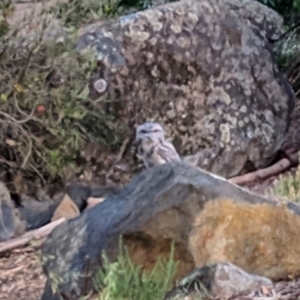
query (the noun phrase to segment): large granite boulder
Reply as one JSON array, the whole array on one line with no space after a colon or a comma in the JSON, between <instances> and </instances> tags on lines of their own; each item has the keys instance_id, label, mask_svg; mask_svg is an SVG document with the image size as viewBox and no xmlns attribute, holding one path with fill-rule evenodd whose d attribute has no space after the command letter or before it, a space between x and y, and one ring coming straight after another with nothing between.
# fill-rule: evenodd
<instances>
[{"instance_id":1,"label":"large granite boulder","mask_svg":"<svg viewBox=\"0 0 300 300\"><path fill-rule=\"evenodd\" d=\"M289 120L294 101L294 96L289 84L280 74L272 56L271 41L277 38L282 32L282 19L277 13L256 1L248 0L187 0L164 5L141 12L125 16L101 25L82 35L78 43L78 50L95 49L98 64L90 82L90 94L93 99L99 98L107 101L102 101L105 111L123 120L124 138L135 125L149 119L154 119L163 125L172 139L181 156L198 154L197 165L209 171L227 178L268 165L273 160L281 146L289 124Z\"/></svg>"},{"instance_id":2,"label":"large granite boulder","mask_svg":"<svg viewBox=\"0 0 300 300\"><path fill-rule=\"evenodd\" d=\"M151 270L158 256L169 257L171 241L175 241L175 252L174 257L179 263L176 279L180 279L193 269L204 265L223 261L232 263L248 272L275 280L300 274L300 267L298 263L300 256L300 208L297 204L290 202L283 204L261 197L237 186L218 176L181 162L164 164L143 172L134 177L131 182L116 195L109 196L101 203L85 211L81 215L62 224L55 228L45 242L42 249L43 269L48 279L42 299L47 300L59 299L59 295L63 295L67 299L78 299L79 295L89 291L93 282L90 277L101 267L101 254L104 249L112 261L116 258L118 246L118 238L121 234L133 261Z\"/></svg>"}]
</instances>

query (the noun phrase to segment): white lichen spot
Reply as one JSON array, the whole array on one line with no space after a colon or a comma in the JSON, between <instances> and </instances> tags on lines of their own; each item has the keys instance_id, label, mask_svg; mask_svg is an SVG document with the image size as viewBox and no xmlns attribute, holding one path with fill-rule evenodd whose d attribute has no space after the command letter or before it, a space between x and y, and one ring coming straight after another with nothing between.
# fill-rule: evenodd
<instances>
[{"instance_id":1,"label":"white lichen spot","mask_svg":"<svg viewBox=\"0 0 300 300\"><path fill-rule=\"evenodd\" d=\"M103 53L99 52L97 55L97 59L96 57L97 61L102 61L104 59L105 55Z\"/></svg>"},{"instance_id":2,"label":"white lichen spot","mask_svg":"<svg viewBox=\"0 0 300 300\"><path fill-rule=\"evenodd\" d=\"M169 45L173 44L173 39L170 37L166 40L167 44L171 44Z\"/></svg>"},{"instance_id":3,"label":"white lichen spot","mask_svg":"<svg viewBox=\"0 0 300 300\"><path fill-rule=\"evenodd\" d=\"M176 116L176 112L174 110L170 110L166 112L166 114L169 119L174 119Z\"/></svg>"},{"instance_id":4,"label":"white lichen spot","mask_svg":"<svg viewBox=\"0 0 300 300\"><path fill-rule=\"evenodd\" d=\"M214 50L218 51L222 49L222 44L220 43L213 42L211 45L211 46Z\"/></svg>"},{"instance_id":5,"label":"white lichen spot","mask_svg":"<svg viewBox=\"0 0 300 300\"><path fill-rule=\"evenodd\" d=\"M163 29L163 24L160 22L156 22L152 23L152 28L154 32L158 32L161 31L162 27Z\"/></svg>"},{"instance_id":6,"label":"white lichen spot","mask_svg":"<svg viewBox=\"0 0 300 300\"><path fill-rule=\"evenodd\" d=\"M226 144L228 144L230 141L230 129L228 125L229 124L222 124L220 125L221 137L221 141L225 143Z\"/></svg>"},{"instance_id":7,"label":"white lichen spot","mask_svg":"<svg viewBox=\"0 0 300 300\"><path fill-rule=\"evenodd\" d=\"M191 55L189 51L186 51L185 53L185 57L189 58Z\"/></svg>"},{"instance_id":8,"label":"white lichen spot","mask_svg":"<svg viewBox=\"0 0 300 300\"><path fill-rule=\"evenodd\" d=\"M152 45L156 45L157 41L157 38L153 37L149 40L149 43Z\"/></svg>"},{"instance_id":9,"label":"white lichen spot","mask_svg":"<svg viewBox=\"0 0 300 300\"><path fill-rule=\"evenodd\" d=\"M177 33L181 33L182 29L181 28L178 24L172 24L170 27L170 28L173 32L179 34Z\"/></svg>"},{"instance_id":10,"label":"white lichen spot","mask_svg":"<svg viewBox=\"0 0 300 300\"><path fill-rule=\"evenodd\" d=\"M267 142L271 142L271 139L274 132L272 128L272 127L267 124L262 124L262 130L264 134L264 138L265 138Z\"/></svg>"},{"instance_id":11,"label":"white lichen spot","mask_svg":"<svg viewBox=\"0 0 300 300\"><path fill-rule=\"evenodd\" d=\"M147 52L146 56L148 57L146 58L152 59L154 56L155 55L151 52Z\"/></svg>"},{"instance_id":12,"label":"white lichen spot","mask_svg":"<svg viewBox=\"0 0 300 300\"><path fill-rule=\"evenodd\" d=\"M252 93L251 94L251 89L247 88L244 88L244 93L246 96L250 96Z\"/></svg>"},{"instance_id":13,"label":"white lichen spot","mask_svg":"<svg viewBox=\"0 0 300 300\"><path fill-rule=\"evenodd\" d=\"M249 121L250 121L248 117L245 117L244 120L245 123L249 123Z\"/></svg>"},{"instance_id":14,"label":"white lichen spot","mask_svg":"<svg viewBox=\"0 0 300 300\"><path fill-rule=\"evenodd\" d=\"M152 76L157 77L158 77L159 73L158 75L158 70L157 66L154 66L151 71Z\"/></svg>"},{"instance_id":15,"label":"white lichen spot","mask_svg":"<svg viewBox=\"0 0 300 300\"><path fill-rule=\"evenodd\" d=\"M252 130L251 127L248 127L247 130L247 135L249 139L252 139L254 135Z\"/></svg>"},{"instance_id":16,"label":"white lichen spot","mask_svg":"<svg viewBox=\"0 0 300 300\"><path fill-rule=\"evenodd\" d=\"M225 114L227 115L225 116L227 121L228 121L234 126L236 126L237 122L237 118L234 117L229 114Z\"/></svg>"},{"instance_id":17,"label":"white lichen spot","mask_svg":"<svg viewBox=\"0 0 300 300\"><path fill-rule=\"evenodd\" d=\"M100 93L102 93L106 90L107 86L107 82L103 79L98 79L100 80L95 81L93 85L96 91Z\"/></svg>"},{"instance_id":18,"label":"white lichen spot","mask_svg":"<svg viewBox=\"0 0 300 300\"><path fill-rule=\"evenodd\" d=\"M134 33L136 40L141 41L145 41L149 39L150 35L150 33L145 31L137 31Z\"/></svg>"},{"instance_id":19,"label":"white lichen spot","mask_svg":"<svg viewBox=\"0 0 300 300\"><path fill-rule=\"evenodd\" d=\"M241 112L246 113L247 112L247 108L244 104L240 109Z\"/></svg>"},{"instance_id":20,"label":"white lichen spot","mask_svg":"<svg viewBox=\"0 0 300 300\"><path fill-rule=\"evenodd\" d=\"M255 115L251 114L250 113L250 117L249 115L251 121L256 124L257 122L257 117Z\"/></svg>"},{"instance_id":21,"label":"white lichen spot","mask_svg":"<svg viewBox=\"0 0 300 300\"><path fill-rule=\"evenodd\" d=\"M197 15L198 14L190 13L189 11L188 15L187 20L189 20L189 22L191 22L195 24L197 23L199 19Z\"/></svg>"},{"instance_id":22,"label":"white lichen spot","mask_svg":"<svg viewBox=\"0 0 300 300\"><path fill-rule=\"evenodd\" d=\"M239 120L238 123L239 127L243 127L244 126L244 122L241 120Z\"/></svg>"},{"instance_id":23,"label":"white lichen spot","mask_svg":"<svg viewBox=\"0 0 300 300\"><path fill-rule=\"evenodd\" d=\"M229 95L229 94L226 93L223 88L217 87L215 87L212 92L212 93L209 94L207 98L207 103L210 105L216 103L219 99L219 101L228 105L231 103L231 99Z\"/></svg>"},{"instance_id":24,"label":"white lichen spot","mask_svg":"<svg viewBox=\"0 0 300 300\"><path fill-rule=\"evenodd\" d=\"M276 123L274 117L274 116L271 111L267 110L264 110L263 113L266 119L271 126L272 126Z\"/></svg>"},{"instance_id":25,"label":"white lichen spot","mask_svg":"<svg viewBox=\"0 0 300 300\"><path fill-rule=\"evenodd\" d=\"M189 65L188 64L187 70L193 74L194 75L198 74L196 73L196 69L193 67Z\"/></svg>"},{"instance_id":26,"label":"white lichen spot","mask_svg":"<svg viewBox=\"0 0 300 300\"><path fill-rule=\"evenodd\" d=\"M185 48L190 46L191 42L189 38L183 37L182 36L177 39L177 43L180 47Z\"/></svg>"}]
</instances>

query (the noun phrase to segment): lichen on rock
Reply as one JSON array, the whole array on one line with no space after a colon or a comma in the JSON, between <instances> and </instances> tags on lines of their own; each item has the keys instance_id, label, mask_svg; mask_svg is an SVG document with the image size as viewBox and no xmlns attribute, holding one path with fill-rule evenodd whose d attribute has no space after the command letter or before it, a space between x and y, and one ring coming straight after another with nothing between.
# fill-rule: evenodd
<instances>
[{"instance_id":1,"label":"lichen on rock","mask_svg":"<svg viewBox=\"0 0 300 300\"><path fill-rule=\"evenodd\" d=\"M280 148L287 130L294 97L288 82L281 76L273 59L269 39L274 39L282 33L282 19L277 13L255 1L218 0L176 2L122 17L104 24L97 29L82 35L78 43L78 50L93 48L97 51L98 66L92 77L90 85L90 94L94 99L101 98L111 100L102 105L106 112L115 114L120 118L129 120L127 131L129 135L132 126L148 119L154 119L163 125L172 139L181 156L200 154L198 158L198 166L227 178L268 165L273 160ZM99 93L95 87L98 81L105 82Z\"/></svg>"},{"instance_id":2,"label":"lichen on rock","mask_svg":"<svg viewBox=\"0 0 300 300\"><path fill-rule=\"evenodd\" d=\"M174 260L178 261L178 269L174 280L180 279L193 269L210 263L227 262L232 263L248 272L273 279L300 275L300 269L298 264L300 249L300 235L296 225L300 223L300 206L292 202L281 204L250 192L237 186L222 178L181 162L174 162L161 165L145 171L134 177L131 182L115 195L107 197L104 201L54 229L43 245L43 253L44 271L48 278L48 282L44 291L43 300L56 300L61 293L69 297L77 297L83 293L83 282L93 282L84 277L91 278L102 264L101 255L104 250L113 262L117 254L118 236L122 236L134 263L138 264L147 269L151 269L157 257L165 257L169 254L171 241L174 241ZM56 292L51 291L52 284L57 286Z\"/></svg>"}]
</instances>

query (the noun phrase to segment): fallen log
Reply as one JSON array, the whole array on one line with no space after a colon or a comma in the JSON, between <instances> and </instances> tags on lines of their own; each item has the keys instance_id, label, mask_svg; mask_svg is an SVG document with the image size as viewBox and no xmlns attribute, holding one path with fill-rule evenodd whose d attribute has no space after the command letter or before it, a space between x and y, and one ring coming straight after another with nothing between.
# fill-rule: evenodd
<instances>
[{"instance_id":1,"label":"fallen log","mask_svg":"<svg viewBox=\"0 0 300 300\"><path fill-rule=\"evenodd\" d=\"M8 251L10 251L14 249L28 245L32 240L39 240L49 235L54 228L65 221L67 220L65 218L61 218L44 226L38 229L30 231L24 234L23 235L7 241L0 243L0 254L2 254Z\"/></svg>"}]
</instances>

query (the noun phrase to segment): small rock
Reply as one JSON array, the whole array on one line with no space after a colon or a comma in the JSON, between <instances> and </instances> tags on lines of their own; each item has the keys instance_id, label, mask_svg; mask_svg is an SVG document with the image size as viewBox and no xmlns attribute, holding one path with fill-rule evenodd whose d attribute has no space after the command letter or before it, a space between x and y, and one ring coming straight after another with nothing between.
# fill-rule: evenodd
<instances>
[{"instance_id":1,"label":"small rock","mask_svg":"<svg viewBox=\"0 0 300 300\"><path fill-rule=\"evenodd\" d=\"M86 209L87 209L91 208L104 201L104 198L99 198L89 197L87 200L87 205Z\"/></svg>"},{"instance_id":2,"label":"small rock","mask_svg":"<svg viewBox=\"0 0 300 300\"><path fill-rule=\"evenodd\" d=\"M197 268L182 279L175 288L166 294L164 300L172 300L201 299L205 296L226 300L243 293L250 293L258 290L262 287L268 286L272 286L272 281L266 278L247 273L233 264L226 262L222 262L220 263L207 265L201 268Z\"/></svg>"},{"instance_id":3,"label":"small rock","mask_svg":"<svg viewBox=\"0 0 300 300\"><path fill-rule=\"evenodd\" d=\"M79 215L80 213L79 209L69 196L70 195L66 194L63 199L62 201L55 211L51 220L52 222L61 218L71 219Z\"/></svg>"}]
</instances>

